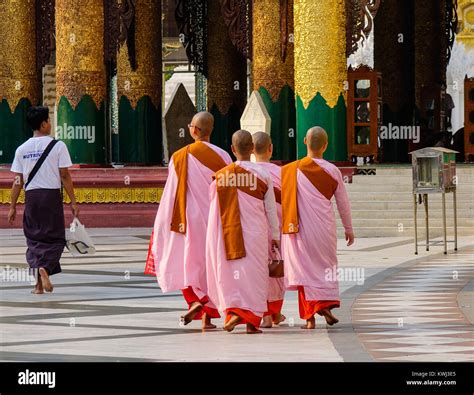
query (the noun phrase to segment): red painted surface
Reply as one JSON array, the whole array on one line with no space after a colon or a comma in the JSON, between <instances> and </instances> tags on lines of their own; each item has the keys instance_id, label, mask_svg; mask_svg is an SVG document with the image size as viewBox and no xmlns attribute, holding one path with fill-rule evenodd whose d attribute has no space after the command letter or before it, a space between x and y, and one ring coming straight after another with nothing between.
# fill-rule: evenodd
<instances>
[{"instance_id":1,"label":"red painted surface","mask_svg":"<svg viewBox=\"0 0 474 395\"><path fill-rule=\"evenodd\" d=\"M121 203L117 204L79 204L80 211L79 218L86 227L93 228L109 228L124 227L149 227L151 232L159 204L144 204L140 203L130 204ZM17 205L17 217L14 225L9 225L7 221L7 217L9 205L0 205L0 229L17 228L22 228L22 224L24 205ZM64 205L65 219L65 226L69 226L72 221L72 215L68 205Z\"/></svg>"}]
</instances>

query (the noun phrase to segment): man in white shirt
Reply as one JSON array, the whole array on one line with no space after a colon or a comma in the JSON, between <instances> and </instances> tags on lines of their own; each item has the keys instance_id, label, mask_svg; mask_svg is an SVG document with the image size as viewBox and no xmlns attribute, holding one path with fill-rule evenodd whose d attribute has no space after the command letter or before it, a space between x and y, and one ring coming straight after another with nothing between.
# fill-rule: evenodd
<instances>
[{"instance_id":1,"label":"man in white shirt","mask_svg":"<svg viewBox=\"0 0 474 395\"><path fill-rule=\"evenodd\" d=\"M60 259L66 243L63 205L61 193L61 182L71 201L71 209L74 216L78 216L79 210L75 200L73 184L68 169L72 164L66 145L61 141L53 143L54 139L50 136L51 126L48 107L31 107L27 114L27 121L34 131L33 137L28 140L16 150L15 157L11 170L15 175L11 195L11 204L8 216L8 222L12 225L16 217L16 204L22 188L25 186L25 207L23 219L23 228L27 243L26 260L31 268L38 270L37 283L32 293L40 294L53 291L53 286L50 280L50 276L61 272ZM50 151L36 173L32 172L36 164L48 147Z\"/></svg>"}]
</instances>

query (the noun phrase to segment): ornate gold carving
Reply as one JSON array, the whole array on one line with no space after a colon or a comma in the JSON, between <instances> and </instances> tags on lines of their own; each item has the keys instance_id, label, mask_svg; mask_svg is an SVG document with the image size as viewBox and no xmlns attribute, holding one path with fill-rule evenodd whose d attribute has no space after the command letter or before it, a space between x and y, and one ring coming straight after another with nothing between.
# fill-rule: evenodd
<instances>
[{"instance_id":1,"label":"ornate gold carving","mask_svg":"<svg viewBox=\"0 0 474 395\"><path fill-rule=\"evenodd\" d=\"M39 101L39 80L36 68L35 1L20 0L22 1L2 1L0 7L0 101L5 98L8 102L12 112L13 112L21 98L27 98L35 106Z\"/></svg>"},{"instance_id":2,"label":"ornate gold carving","mask_svg":"<svg viewBox=\"0 0 474 395\"><path fill-rule=\"evenodd\" d=\"M306 108L315 95L319 92L331 108L335 106L341 93L345 96L344 83L347 78L347 71L345 51L346 39L345 20L345 0L295 0L294 9L295 43L295 92L301 99Z\"/></svg>"},{"instance_id":3,"label":"ornate gold carving","mask_svg":"<svg viewBox=\"0 0 474 395\"><path fill-rule=\"evenodd\" d=\"M458 27L460 32L456 35L456 39L461 42L469 49L474 49L474 0L458 0L458 7L457 11L459 23Z\"/></svg>"},{"instance_id":4,"label":"ornate gold carving","mask_svg":"<svg viewBox=\"0 0 474 395\"><path fill-rule=\"evenodd\" d=\"M270 94L273 101L276 101L282 88L287 84L294 90L294 46L292 38L293 34L293 1L289 0L288 9L288 34L289 36L285 62L282 59L281 53L280 14L280 1L254 0L253 5L253 75L253 90L257 90L263 86Z\"/></svg>"},{"instance_id":5,"label":"ornate gold carving","mask_svg":"<svg viewBox=\"0 0 474 395\"><path fill-rule=\"evenodd\" d=\"M75 194L77 203L83 204L92 203L159 203L163 192L163 188L75 188ZM0 204L10 204L11 190L9 189L0 189ZM24 203L24 191L22 191L18 200L18 203ZM65 193L64 200L65 203L70 203L69 197Z\"/></svg>"},{"instance_id":6,"label":"ornate gold carving","mask_svg":"<svg viewBox=\"0 0 474 395\"><path fill-rule=\"evenodd\" d=\"M215 0L208 3L208 43L207 47L208 55L208 79L207 83L208 105L209 110L214 103L222 115L226 114L233 103L243 112L246 102L246 60L239 54L229 38L224 20L221 14L221 9L219 1Z\"/></svg>"},{"instance_id":7,"label":"ornate gold carving","mask_svg":"<svg viewBox=\"0 0 474 395\"><path fill-rule=\"evenodd\" d=\"M56 90L56 99L58 103L62 96L66 97L74 109L84 95L90 95L98 108L106 96L106 77L104 59L104 15L103 2L95 0L56 0L56 74L57 81Z\"/></svg>"},{"instance_id":8,"label":"ornate gold carving","mask_svg":"<svg viewBox=\"0 0 474 395\"><path fill-rule=\"evenodd\" d=\"M162 82L162 69L161 57L162 53L161 36L161 0L149 0L136 2L135 17L135 26L136 30L135 34L136 58L137 69L133 71L129 61L127 45L125 44L120 48L117 63L118 93L119 97L126 96L130 101L133 107L136 107L139 99L145 96L149 96L156 108L160 108L160 103L162 90L161 86Z\"/></svg>"}]
</instances>

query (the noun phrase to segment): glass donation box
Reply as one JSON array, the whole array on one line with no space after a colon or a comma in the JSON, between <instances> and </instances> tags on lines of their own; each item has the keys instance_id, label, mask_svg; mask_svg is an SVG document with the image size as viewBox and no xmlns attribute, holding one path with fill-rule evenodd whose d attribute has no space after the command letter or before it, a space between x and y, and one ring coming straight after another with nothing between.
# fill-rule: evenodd
<instances>
[{"instance_id":1,"label":"glass donation box","mask_svg":"<svg viewBox=\"0 0 474 395\"><path fill-rule=\"evenodd\" d=\"M427 147L411 152L412 158L413 184L414 208L415 254L419 253L418 252L417 215L417 204L423 202L425 210L426 244L426 250L429 251L429 246L444 243L444 253L447 254L447 245L446 206L445 194L452 192L453 196L454 222L454 240L448 242L454 242L455 246L453 250L457 251L457 218L456 195L456 188L457 182L455 157L458 152L453 150L441 147ZM442 194L443 240L430 242L429 237L429 223L428 194L435 194L438 193Z\"/></svg>"}]
</instances>

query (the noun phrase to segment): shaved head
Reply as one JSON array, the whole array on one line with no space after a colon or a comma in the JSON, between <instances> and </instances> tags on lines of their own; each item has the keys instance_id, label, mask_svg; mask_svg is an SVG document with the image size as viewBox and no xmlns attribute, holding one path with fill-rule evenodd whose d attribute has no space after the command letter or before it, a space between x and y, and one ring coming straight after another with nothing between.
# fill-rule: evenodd
<instances>
[{"instance_id":1,"label":"shaved head","mask_svg":"<svg viewBox=\"0 0 474 395\"><path fill-rule=\"evenodd\" d=\"M307 131L306 138L306 144L309 149L314 152L320 151L328 141L328 136L326 132L323 128L317 126L311 128Z\"/></svg>"},{"instance_id":2,"label":"shaved head","mask_svg":"<svg viewBox=\"0 0 474 395\"><path fill-rule=\"evenodd\" d=\"M214 126L214 118L212 114L208 112L199 112L193 117L192 121L192 125L196 126L195 132L197 133L200 138L210 136Z\"/></svg>"},{"instance_id":3,"label":"shaved head","mask_svg":"<svg viewBox=\"0 0 474 395\"><path fill-rule=\"evenodd\" d=\"M257 132L252 135L252 138L254 146L254 152L257 154L263 154L267 152L268 152L269 148L272 143L270 135L264 132Z\"/></svg>"},{"instance_id":4,"label":"shaved head","mask_svg":"<svg viewBox=\"0 0 474 395\"><path fill-rule=\"evenodd\" d=\"M237 130L232 136L232 145L237 153L244 156L246 155L250 155L253 149L253 145L252 136L249 131L243 130Z\"/></svg>"}]
</instances>

